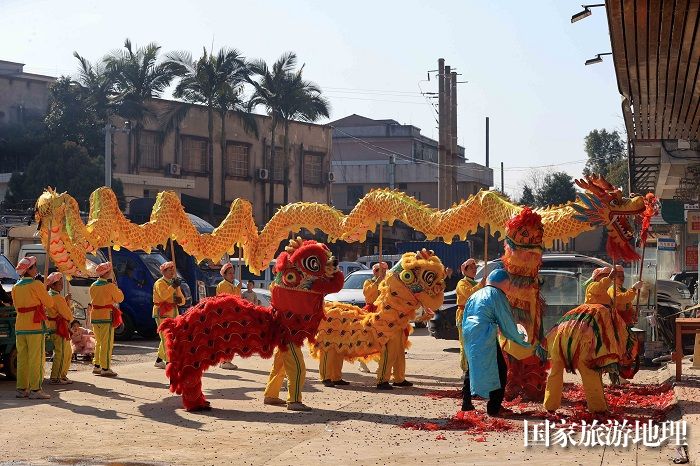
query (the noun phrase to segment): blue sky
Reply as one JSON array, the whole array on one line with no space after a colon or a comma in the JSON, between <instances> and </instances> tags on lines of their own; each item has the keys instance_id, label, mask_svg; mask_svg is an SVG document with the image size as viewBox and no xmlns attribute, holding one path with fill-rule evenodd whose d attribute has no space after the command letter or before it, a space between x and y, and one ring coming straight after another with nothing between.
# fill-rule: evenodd
<instances>
[{"instance_id":1,"label":"blue sky","mask_svg":"<svg viewBox=\"0 0 700 466\"><path fill-rule=\"evenodd\" d=\"M332 120L356 113L372 118L390 118L420 127L425 135L437 137L435 113L418 91L437 91L435 81L425 82L427 70L436 69L438 57L444 57L468 82L459 86L458 142L466 147L468 159L484 163L484 117L490 116L492 167L504 161L506 192L516 193L529 174L525 167L562 164L555 167L578 177L583 166L584 155L583 138L593 128L623 129L619 97L611 57L600 64L584 67L584 61L597 53L611 51L604 8L595 8L591 17L572 25L569 17L580 10L581 2L565 0L424 1L334 2L312 0L224 1L125 1L105 3L96 1L0 0L0 59L26 63L25 71L54 75L75 73L74 49L92 61L121 46L126 36L139 45L155 40L166 50L188 50L197 56L203 47L235 47L248 56L272 61L285 51L294 50L305 65L305 76L323 88L332 105ZM500 173L495 171L495 181L500 184Z\"/></svg>"}]
</instances>

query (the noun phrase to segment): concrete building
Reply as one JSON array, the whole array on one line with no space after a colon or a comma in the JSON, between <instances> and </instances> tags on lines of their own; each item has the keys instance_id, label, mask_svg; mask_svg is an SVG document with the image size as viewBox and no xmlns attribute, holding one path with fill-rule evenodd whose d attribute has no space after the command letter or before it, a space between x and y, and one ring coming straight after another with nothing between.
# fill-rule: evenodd
<instances>
[{"instance_id":1,"label":"concrete building","mask_svg":"<svg viewBox=\"0 0 700 466\"><path fill-rule=\"evenodd\" d=\"M392 119L376 120L354 114L330 123L333 128L333 147L331 164L334 181L332 187L331 199L334 207L348 213L370 189L392 187L406 193L431 206L437 206L438 142L421 134L421 129L411 125L403 125ZM464 148L459 146L459 166L455 168L454 182L457 188L458 199L466 198L482 189L488 189L493 183L493 170L482 165L466 161ZM397 222L393 227L383 226L383 248L386 253L394 253L393 243L400 240L423 240L423 235ZM378 244L377 235L370 235L366 244L353 246L343 251L344 258L352 259L354 255L377 254Z\"/></svg>"},{"instance_id":2,"label":"concrete building","mask_svg":"<svg viewBox=\"0 0 700 466\"><path fill-rule=\"evenodd\" d=\"M57 80L53 77L23 72L24 64L0 60L0 125L13 124L21 124L32 118L41 118L46 114L48 107L49 85Z\"/></svg>"},{"instance_id":3,"label":"concrete building","mask_svg":"<svg viewBox=\"0 0 700 466\"><path fill-rule=\"evenodd\" d=\"M209 200L207 111L205 107L166 100L154 99L152 103L154 113L161 114L178 105L190 105L190 110L177 129L167 134L163 133L157 120L146 121L140 137L140 161L136 160L136 142L134 134L116 133L114 137L114 177L123 181L126 199L153 197L161 190L171 190L180 194L188 211L200 216L206 216L206 205ZM260 136L246 132L239 117L229 113L226 123L226 148L223 155L221 148L221 123L217 114L214 123L214 198L219 218L226 214L232 200L239 198L247 199L253 204L255 218L260 226L267 220L264 215L271 179L275 184L275 203L277 207L283 204L283 136L281 126L278 126L274 173L269 173L270 161L270 118L262 115L255 116ZM293 121L290 125L289 202L303 201L328 203L330 194L329 174L330 170L331 132L328 126ZM115 126L123 126L123 121L115 119Z\"/></svg>"},{"instance_id":4,"label":"concrete building","mask_svg":"<svg viewBox=\"0 0 700 466\"><path fill-rule=\"evenodd\" d=\"M332 190L332 203L340 210L350 210L362 196L374 188L392 187L405 192L432 206L437 206L437 166L438 142L421 134L421 130L415 126L399 124L396 120L375 120L354 114L329 123L334 128L332 168L334 179ZM493 185L493 170L484 166L464 159L464 148L459 146L459 157L463 161L455 170L455 180L459 200L483 190Z\"/></svg>"}]
</instances>

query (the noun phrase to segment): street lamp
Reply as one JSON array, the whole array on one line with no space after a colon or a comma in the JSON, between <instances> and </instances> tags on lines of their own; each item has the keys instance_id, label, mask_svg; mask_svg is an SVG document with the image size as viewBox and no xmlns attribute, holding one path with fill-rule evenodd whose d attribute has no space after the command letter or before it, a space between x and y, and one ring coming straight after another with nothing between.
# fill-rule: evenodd
<instances>
[{"instance_id":1,"label":"street lamp","mask_svg":"<svg viewBox=\"0 0 700 466\"><path fill-rule=\"evenodd\" d=\"M601 57L605 55L612 55L612 52L608 52L610 53L606 53L596 54L595 58L592 58L585 61L585 65L588 65L600 63L604 60Z\"/></svg>"},{"instance_id":2,"label":"street lamp","mask_svg":"<svg viewBox=\"0 0 700 466\"><path fill-rule=\"evenodd\" d=\"M587 17L591 15L592 13L589 8L597 7L601 7L605 6L604 2L603 4L597 4L581 5L584 9L584 10L576 14L571 17L571 23L574 23Z\"/></svg>"}]
</instances>

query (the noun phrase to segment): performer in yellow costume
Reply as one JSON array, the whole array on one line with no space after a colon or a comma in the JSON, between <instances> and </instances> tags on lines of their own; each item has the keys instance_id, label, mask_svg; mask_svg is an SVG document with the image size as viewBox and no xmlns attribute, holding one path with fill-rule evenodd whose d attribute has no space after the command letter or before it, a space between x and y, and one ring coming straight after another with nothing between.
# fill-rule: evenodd
<instances>
[{"instance_id":1,"label":"performer in yellow costume","mask_svg":"<svg viewBox=\"0 0 700 466\"><path fill-rule=\"evenodd\" d=\"M36 257L28 256L20 260L16 268L21 277L19 281L14 285L11 292L14 305L17 312L16 323L17 377L17 398L48 399L52 397L42 390L45 356L46 309L53 306L53 301L42 282L33 278L37 276Z\"/></svg>"},{"instance_id":2,"label":"performer in yellow costume","mask_svg":"<svg viewBox=\"0 0 700 466\"><path fill-rule=\"evenodd\" d=\"M624 320L626 324L631 325L635 323L637 319L635 310L631 302L636 298L638 291L642 288L643 282L639 281L635 282L631 288L626 290L623 286L625 278L623 266L615 265L615 285L608 288L607 293L610 301L614 306L620 316Z\"/></svg>"},{"instance_id":3,"label":"performer in yellow costume","mask_svg":"<svg viewBox=\"0 0 700 466\"><path fill-rule=\"evenodd\" d=\"M240 283L236 285L234 282L234 268L230 262L223 265L220 271L220 273L224 279L216 285L216 296L225 295L241 296L241 289L242 287ZM219 367L223 369L232 370L239 369L236 365L232 363L232 358L231 360L222 362Z\"/></svg>"},{"instance_id":4,"label":"performer in yellow costume","mask_svg":"<svg viewBox=\"0 0 700 466\"><path fill-rule=\"evenodd\" d=\"M71 295L62 296L63 286L63 274L59 272L53 272L46 279L46 286L53 301L53 306L47 310L47 314L48 318L47 325L54 347L54 353L51 372L50 383L63 385L73 383L66 377L71 363L72 351L70 343L71 333L70 335L69 324L74 319L68 303L71 299Z\"/></svg>"},{"instance_id":5,"label":"performer in yellow costume","mask_svg":"<svg viewBox=\"0 0 700 466\"><path fill-rule=\"evenodd\" d=\"M99 277L90 287L91 307L91 319L96 340L96 347L93 362L94 366L93 374L108 377L113 377L117 375L110 367L114 343L114 328L122 324L121 312L116 305L124 300L124 294L111 279L113 265L109 262L99 264L96 268L96 272Z\"/></svg>"},{"instance_id":6,"label":"performer in yellow costume","mask_svg":"<svg viewBox=\"0 0 700 466\"><path fill-rule=\"evenodd\" d=\"M585 304L597 304L610 305L610 299L608 295L608 288L613 284L613 278L615 273L611 267L604 267L595 269L585 289Z\"/></svg>"},{"instance_id":7,"label":"performer in yellow costume","mask_svg":"<svg viewBox=\"0 0 700 466\"><path fill-rule=\"evenodd\" d=\"M460 343L460 366L465 375L468 369L464 351L462 331L464 309L467 301L472 294L483 287L483 283L476 282L474 279L477 269L476 261L472 257L461 264L460 269L464 277L458 283L456 287L457 304L456 319L456 325L458 332L458 336Z\"/></svg>"},{"instance_id":8,"label":"performer in yellow costume","mask_svg":"<svg viewBox=\"0 0 700 466\"><path fill-rule=\"evenodd\" d=\"M165 319L174 318L178 316L178 306L185 302L185 298L180 287L181 281L176 275L176 271L174 262L169 261L164 263L160 267L160 271L163 276L155 282L153 290L153 317L156 321L157 329L161 324ZM165 369L168 360L167 355L167 351L164 334L159 331L160 341L155 367Z\"/></svg>"}]
</instances>

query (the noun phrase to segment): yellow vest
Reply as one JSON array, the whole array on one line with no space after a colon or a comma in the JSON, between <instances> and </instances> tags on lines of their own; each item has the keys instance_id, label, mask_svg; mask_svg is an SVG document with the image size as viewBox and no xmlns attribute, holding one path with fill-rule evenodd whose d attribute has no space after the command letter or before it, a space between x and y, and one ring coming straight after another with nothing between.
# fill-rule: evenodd
<instances>
[{"instance_id":1,"label":"yellow vest","mask_svg":"<svg viewBox=\"0 0 700 466\"><path fill-rule=\"evenodd\" d=\"M181 300L181 304L184 304L185 298L180 287L176 290L171 284L171 282L162 277L155 282L153 290L153 303L154 303L152 316L162 318L175 318L179 314L177 305L175 303L175 296L179 296ZM159 309L159 304L163 303L174 305L174 308L168 312L168 315L160 316Z\"/></svg>"},{"instance_id":2,"label":"yellow vest","mask_svg":"<svg viewBox=\"0 0 700 466\"><path fill-rule=\"evenodd\" d=\"M90 287L91 306L111 306L120 303L124 300L123 292L118 288L116 284L107 281L103 279L97 279ZM91 317L92 323L111 323L111 314L112 310L108 308L97 309L93 308Z\"/></svg>"},{"instance_id":3,"label":"yellow vest","mask_svg":"<svg viewBox=\"0 0 700 466\"><path fill-rule=\"evenodd\" d=\"M68 321L69 325L73 318L72 313L64 296L52 290L48 292L53 302L52 308L47 309L47 315L50 319L59 316ZM47 322L47 328L55 330L57 324L53 321L49 320Z\"/></svg>"},{"instance_id":4,"label":"yellow vest","mask_svg":"<svg viewBox=\"0 0 700 466\"><path fill-rule=\"evenodd\" d=\"M372 278L365 281L363 285L363 293L365 300L365 304L374 304L379 295L378 287L380 282L378 278Z\"/></svg>"},{"instance_id":5,"label":"yellow vest","mask_svg":"<svg viewBox=\"0 0 700 466\"><path fill-rule=\"evenodd\" d=\"M43 283L35 280L32 278L24 277L17 282L13 287L11 292L13 300L13 304L16 309L23 308L31 308L42 304L47 312L53 305L53 300L49 295ZM37 323L33 322L34 316L34 312L30 312L22 313L18 312L16 319L15 328L18 333L22 332L41 333L45 321Z\"/></svg>"},{"instance_id":6,"label":"yellow vest","mask_svg":"<svg viewBox=\"0 0 700 466\"><path fill-rule=\"evenodd\" d=\"M460 279L458 283L456 288L457 304L458 307L464 308L468 299L473 293L482 288L481 282L477 282L467 277L463 277L465 278Z\"/></svg>"},{"instance_id":7,"label":"yellow vest","mask_svg":"<svg viewBox=\"0 0 700 466\"><path fill-rule=\"evenodd\" d=\"M232 283L224 279L217 285L216 290L216 294L217 296L226 294L230 295L241 296L241 285L236 286Z\"/></svg>"}]
</instances>

